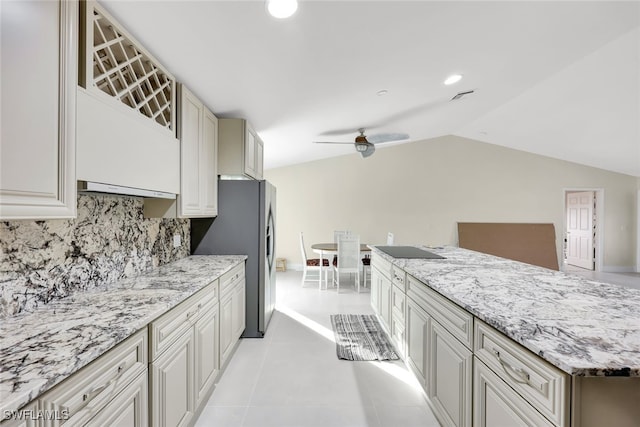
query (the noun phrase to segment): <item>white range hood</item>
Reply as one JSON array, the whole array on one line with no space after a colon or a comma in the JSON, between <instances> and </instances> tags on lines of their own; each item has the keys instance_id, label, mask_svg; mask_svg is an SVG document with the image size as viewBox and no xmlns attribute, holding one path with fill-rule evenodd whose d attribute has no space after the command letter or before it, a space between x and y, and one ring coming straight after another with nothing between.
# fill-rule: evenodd
<instances>
[{"instance_id":1,"label":"white range hood","mask_svg":"<svg viewBox=\"0 0 640 427\"><path fill-rule=\"evenodd\" d=\"M173 193L152 190L148 190L124 186L107 184L87 181L78 181L78 192L90 192L107 193L112 194L134 196L148 198L158 198L175 200L177 196Z\"/></svg>"}]
</instances>

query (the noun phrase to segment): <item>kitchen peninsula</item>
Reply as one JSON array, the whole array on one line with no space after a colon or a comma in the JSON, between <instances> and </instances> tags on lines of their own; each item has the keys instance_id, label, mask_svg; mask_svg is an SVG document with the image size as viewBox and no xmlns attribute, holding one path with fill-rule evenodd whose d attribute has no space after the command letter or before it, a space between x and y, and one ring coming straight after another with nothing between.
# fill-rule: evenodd
<instances>
[{"instance_id":1,"label":"kitchen peninsula","mask_svg":"<svg viewBox=\"0 0 640 427\"><path fill-rule=\"evenodd\" d=\"M420 247L446 259L418 259L394 258L372 246L372 305L396 345L405 356L406 362L424 388L442 424L485 426L519 423L563 426L636 425L640 417L640 311L640 290L617 286L455 247L434 248Z\"/></svg>"}]
</instances>

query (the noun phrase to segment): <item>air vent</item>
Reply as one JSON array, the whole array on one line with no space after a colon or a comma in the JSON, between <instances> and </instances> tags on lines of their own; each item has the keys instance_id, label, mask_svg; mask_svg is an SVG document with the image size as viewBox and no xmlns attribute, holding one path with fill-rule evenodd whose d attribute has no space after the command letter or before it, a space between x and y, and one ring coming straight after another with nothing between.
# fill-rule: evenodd
<instances>
[{"instance_id":1,"label":"air vent","mask_svg":"<svg viewBox=\"0 0 640 427\"><path fill-rule=\"evenodd\" d=\"M468 91L460 92L454 96L451 100L456 100L460 99L466 95L468 95L474 93L474 90L472 90Z\"/></svg>"}]
</instances>

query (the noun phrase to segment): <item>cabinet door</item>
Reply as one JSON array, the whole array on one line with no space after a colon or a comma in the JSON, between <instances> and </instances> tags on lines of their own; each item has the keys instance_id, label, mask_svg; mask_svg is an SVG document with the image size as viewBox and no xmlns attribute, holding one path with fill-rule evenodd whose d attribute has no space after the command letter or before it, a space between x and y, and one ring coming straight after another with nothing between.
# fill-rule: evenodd
<instances>
[{"instance_id":1,"label":"cabinet door","mask_svg":"<svg viewBox=\"0 0 640 427\"><path fill-rule=\"evenodd\" d=\"M193 329L189 329L161 355L152 363L151 376L152 397L151 426L164 427L187 426L193 415L194 405L193 397L194 383L194 350Z\"/></svg>"},{"instance_id":2,"label":"cabinet door","mask_svg":"<svg viewBox=\"0 0 640 427\"><path fill-rule=\"evenodd\" d=\"M180 142L181 148L181 167L180 216L198 215L201 211L201 195L202 197L200 170L201 155L202 125L204 105L184 86L181 86Z\"/></svg>"},{"instance_id":3,"label":"cabinet door","mask_svg":"<svg viewBox=\"0 0 640 427\"><path fill-rule=\"evenodd\" d=\"M427 362L428 372L426 383L426 390L435 408L436 414L444 425L452 425L460 427L471 426L472 366L472 352L436 321L432 320L429 326Z\"/></svg>"},{"instance_id":4,"label":"cabinet door","mask_svg":"<svg viewBox=\"0 0 640 427\"><path fill-rule=\"evenodd\" d=\"M147 370L130 384L121 392L90 421L87 426L139 427L148 427L148 381Z\"/></svg>"},{"instance_id":5,"label":"cabinet door","mask_svg":"<svg viewBox=\"0 0 640 427\"><path fill-rule=\"evenodd\" d=\"M203 133L201 163L200 169L202 184L202 214L208 216L216 216L218 213L218 174L217 170L218 158L218 119L208 109L204 108L203 125Z\"/></svg>"},{"instance_id":6,"label":"cabinet door","mask_svg":"<svg viewBox=\"0 0 640 427\"><path fill-rule=\"evenodd\" d=\"M256 154L255 163L256 179L263 180L263 174L264 152L264 148L263 141L258 138L256 142Z\"/></svg>"},{"instance_id":7,"label":"cabinet door","mask_svg":"<svg viewBox=\"0 0 640 427\"><path fill-rule=\"evenodd\" d=\"M256 176L255 166L256 160L256 137L252 129L247 124L245 134L245 149L244 153L245 157L244 162L245 173L251 177L255 178Z\"/></svg>"},{"instance_id":8,"label":"cabinet door","mask_svg":"<svg viewBox=\"0 0 640 427\"><path fill-rule=\"evenodd\" d=\"M392 284L390 280L385 277L386 276L381 275L380 286L380 300L379 298L380 313L379 314L383 322L383 326L389 331L391 322L391 296Z\"/></svg>"},{"instance_id":9,"label":"cabinet door","mask_svg":"<svg viewBox=\"0 0 640 427\"><path fill-rule=\"evenodd\" d=\"M426 362L427 340L428 331L431 320L427 313L411 299L407 299L406 328L407 354L407 362L421 384L424 386L426 382L427 370Z\"/></svg>"},{"instance_id":10,"label":"cabinet door","mask_svg":"<svg viewBox=\"0 0 640 427\"><path fill-rule=\"evenodd\" d=\"M0 112L0 219L27 219L72 218L76 216L75 134L77 67L78 2L72 1L39 1L35 2L11 1L2 3L0 18L0 37L2 41L0 83L2 92Z\"/></svg>"},{"instance_id":11,"label":"cabinet door","mask_svg":"<svg viewBox=\"0 0 640 427\"><path fill-rule=\"evenodd\" d=\"M232 330L232 347L244 331L246 325L245 310L245 279L239 282L234 290L233 301Z\"/></svg>"},{"instance_id":12,"label":"cabinet door","mask_svg":"<svg viewBox=\"0 0 640 427\"><path fill-rule=\"evenodd\" d=\"M371 268L371 305L374 311L378 315L380 315L380 283L382 275L376 268Z\"/></svg>"},{"instance_id":13,"label":"cabinet door","mask_svg":"<svg viewBox=\"0 0 640 427\"><path fill-rule=\"evenodd\" d=\"M474 363L474 393L473 425L477 427L497 427L506 426L511 427L530 426L550 427L554 425L534 409L517 393L511 388L479 359L475 358Z\"/></svg>"},{"instance_id":14,"label":"cabinet door","mask_svg":"<svg viewBox=\"0 0 640 427\"><path fill-rule=\"evenodd\" d=\"M233 347L233 301L234 303L233 295L233 291L223 297L220 301L220 367L224 366L227 359L228 358Z\"/></svg>"},{"instance_id":15,"label":"cabinet door","mask_svg":"<svg viewBox=\"0 0 640 427\"><path fill-rule=\"evenodd\" d=\"M195 333L195 407L199 407L205 397L212 386L219 372L220 367L219 362L219 350L218 346L219 338L219 310L217 305L212 309L202 315L195 325L194 329Z\"/></svg>"}]
</instances>

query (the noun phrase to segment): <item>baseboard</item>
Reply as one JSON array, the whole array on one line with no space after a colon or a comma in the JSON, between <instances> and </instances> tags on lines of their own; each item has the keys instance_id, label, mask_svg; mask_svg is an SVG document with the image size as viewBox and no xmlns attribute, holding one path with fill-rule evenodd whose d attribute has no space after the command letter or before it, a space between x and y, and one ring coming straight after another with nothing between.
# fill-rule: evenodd
<instances>
[{"instance_id":1,"label":"baseboard","mask_svg":"<svg viewBox=\"0 0 640 427\"><path fill-rule=\"evenodd\" d=\"M303 271L303 265L301 264L297 264L287 263L287 270L299 271Z\"/></svg>"},{"instance_id":2,"label":"baseboard","mask_svg":"<svg viewBox=\"0 0 640 427\"><path fill-rule=\"evenodd\" d=\"M630 273L637 272L635 268L631 266L603 266L602 272L615 273Z\"/></svg>"}]
</instances>

